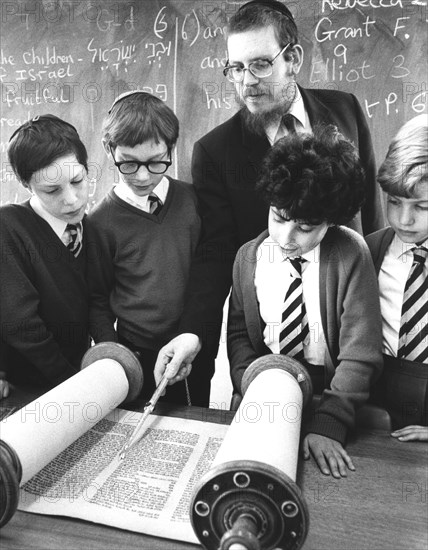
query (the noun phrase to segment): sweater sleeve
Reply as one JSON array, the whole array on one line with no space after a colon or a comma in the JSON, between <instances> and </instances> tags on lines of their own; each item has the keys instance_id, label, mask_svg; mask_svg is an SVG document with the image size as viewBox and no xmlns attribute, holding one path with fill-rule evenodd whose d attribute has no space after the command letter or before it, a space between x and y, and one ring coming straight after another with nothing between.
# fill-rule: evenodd
<instances>
[{"instance_id":1,"label":"sweater sleeve","mask_svg":"<svg viewBox=\"0 0 428 550\"><path fill-rule=\"evenodd\" d=\"M309 426L308 432L321 434L336 440L343 444L348 430L354 427L356 411L367 401L371 385L379 375L382 369L381 318L376 276L368 247L358 235L357 241L348 242L347 249L336 249L337 254L329 258L330 267L336 271L338 283L336 288L330 288L331 295L327 298L327 306L330 310L327 330L330 335L337 333L337 344L333 343L331 353L337 355L333 360L337 365L329 388L324 390L320 403ZM332 312L332 302L335 302L336 316ZM337 317L337 326L332 322L333 317Z\"/></svg>"},{"instance_id":2,"label":"sweater sleeve","mask_svg":"<svg viewBox=\"0 0 428 550\"><path fill-rule=\"evenodd\" d=\"M37 276L26 248L19 235L6 222L0 224L1 250L0 293L1 315L0 319L1 333L1 340L11 347L37 369L41 376L41 380L52 385L57 385L76 373L77 369L66 359L53 335L39 314L40 308L40 297L37 287Z\"/></svg>"},{"instance_id":3,"label":"sweater sleeve","mask_svg":"<svg viewBox=\"0 0 428 550\"><path fill-rule=\"evenodd\" d=\"M109 341L114 342L118 341L115 325L116 318L110 306L110 296L114 286L114 244L109 237L109 230L100 223L98 211L97 217L89 216L93 229L93 250L95 251L88 274L88 279L90 291L90 306L89 313L90 333L95 343Z\"/></svg>"}]
</instances>

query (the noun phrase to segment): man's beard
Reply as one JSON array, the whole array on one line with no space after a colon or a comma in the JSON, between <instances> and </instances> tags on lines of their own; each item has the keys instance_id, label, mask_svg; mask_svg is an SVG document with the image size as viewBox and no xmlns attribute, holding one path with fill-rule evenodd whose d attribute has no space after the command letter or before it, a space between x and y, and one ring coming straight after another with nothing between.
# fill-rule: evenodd
<instances>
[{"instance_id":1,"label":"man's beard","mask_svg":"<svg viewBox=\"0 0 428 550\"><path fill-rule=\"evenodd\" d=\"M274 123L280 119L288 110L286 104L282 104L276 107L271 110L258 113L251 113L243 101L238 101L242 108L241 113L243 122L248 131L257 135L265 135L266 131L265 130L269 125Z\"/></svg>"},{"instance_id":2,"label":"man's beard","mask_svg":"<svg viewBox=\"0 0 428 550\"><path fill-rule=\"evenodd\" d=\"M266 128L270 125L273 124L282 118L289 110L296 94L293 94L294 98L276 105L270 109L267 109L258 113L252 113L248 108L243 99L239 96L236 97L238 103L241 108L241 113L244 125L245 125L248 131L254 134L264 136L266 132Z\"/></svg>"}]
</instances>

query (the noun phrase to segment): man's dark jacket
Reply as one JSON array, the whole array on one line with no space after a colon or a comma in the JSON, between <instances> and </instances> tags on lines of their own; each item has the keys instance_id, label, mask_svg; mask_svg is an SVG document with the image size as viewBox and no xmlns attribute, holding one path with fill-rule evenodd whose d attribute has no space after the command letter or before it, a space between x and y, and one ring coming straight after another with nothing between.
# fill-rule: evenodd
<instances>
[{"instance_id":1,"label":"man's dark jacket","mask_svg":"<svg viewBox=\"0 0 428 550\"><path fill-rule=\"evenodd\" d=\"M241 111L214 129L195 143L192 162L192 177L200 205L202 221L202 236L200 245L192 267L185 308L181 324L181 332L190 332L201 336L206 353L215 354L218 347L224 302L230 290L233 262L238 248L244 243L254 238L267 228L268 208L255 193L255 186L263 157L270 147L267 137L253 135L243 125ZM357 147L366 174L367 184L366 200L361 213L348 225L360 233L366 235L383 227L381 204L376 182L375 160L370 133L361 108L355 96L351 94L332 90L312 90L300 88L312 128L319 123L332 124Z\"/></svg>"}]
</instances>

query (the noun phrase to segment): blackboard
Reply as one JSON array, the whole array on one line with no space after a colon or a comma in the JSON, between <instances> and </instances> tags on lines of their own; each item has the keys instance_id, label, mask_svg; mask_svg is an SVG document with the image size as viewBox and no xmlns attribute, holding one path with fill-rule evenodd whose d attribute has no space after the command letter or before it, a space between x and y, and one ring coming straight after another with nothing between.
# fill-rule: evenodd
<instances>
[{"instance_id":1,"label":"blackboard","mask_svg":"<svg viewBox=\"0 0 428 550\"><path fill-rule=\"evenodd\" d=\"M152 92L163 100L176 112L181 124L181 133L171 175L190 182L190 161L194 141L231 116L237 108L232 84L224 78L221 71L227 56L223 30L227 20L245 1L223 0L176 0L113 1L43 0L7 1L1 0L1 44L0 67L1 99L1 204L27 199L27 193L16 181L7 162L6 150L9 137L21 123L39 114L50 112L68 120L76 126L89 150L91 170L91 205L98 201L118 178L104 155L99 138L102 120L115 97L124 91L138 88ZM299 81L303 86L338 89L356 94L365 111L372 134L378 164L382 161L391 138L404 121L427 110L427 0L291 0L286 3L296 18L305 55Z\"/></svg>"}]
</instances>

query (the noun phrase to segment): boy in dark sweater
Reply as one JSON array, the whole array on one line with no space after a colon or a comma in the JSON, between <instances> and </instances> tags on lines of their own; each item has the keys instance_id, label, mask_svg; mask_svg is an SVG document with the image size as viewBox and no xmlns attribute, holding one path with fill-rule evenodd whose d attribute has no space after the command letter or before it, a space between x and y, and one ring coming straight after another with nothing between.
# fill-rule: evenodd
<instances>
[{"instance_id":1,"label":"boy in dark sweater","mask_svg":"<svg viewBox=\"0 0 428 550\"><path fill-rule=\"evenodd\" d=\"M375 392L390 414L394 431L391 435L401 441L428 440L428 117L426 113L410 120L402 127L392 141L385 160L379 170L378 180L382 189L387 195L387 216L390 226L368 236L367 240L378 276L383 333L384 370Z\"/></svg>"},{"instance_id":2,"label":"boy in dark sweater","mask_svg":"<svg viewBox=\"0 0 428 550\"><path fill-rule=\"evenodd\" d=\"M348 223L359 210L364 193L364 176L355 148L332 126L314 129L314 134L292 134L278 141L266 156L258 185L262 196L270 206L267 231L241 247L235 260L228 323L228 352L234 391L241 393L241 381L246 368L258 357L271 353L288 355L302 361L310 374L315 394L321 394L321 400L304 429L303 454L306 459L313 456L323 474L341 477L355 467L344 447L347 434L354 426L356 411L368 398L370 385L380 372L382 363L381 350L380 317L376 278L367 245L356 232L340 225Z\"/></svg>"},{"instance_id":3,"label":"boy in dark sweater","mask_svg":"<svg viewBox=\"0 0 428 550\"><path fill-rule=\"evenodd\" d=\"M191 259L199 238L200 225L195 196L191 185L164 175L172 163L172 156L179 132L179 123L174 113L159 99L147 93L137 91L123 94L114 103L105 121L103 129L103 144L106 152L116 167L119 182L88 216L96 229L99 249L98 267L91 272L92 297L90 310L91 332L95 341L118 341L139 355L145 376L143 392L149 396L155 389L153 369L159 349L175 335L182 310ZM190 392L192 404L207 404L188 381L167 387L167 400L186 403ZM189 374L191 365L184 365L170 383L181 381Z\"/></svg>"},{"instance_id":4,"label":"boy in dark sweater","mask_svg":"<svg viewBox=\"0 0 428 550\"><path fill-rule=\"evenodd\" d=\"M87 166L87 152L74 126L52 115L43 115L24 124L13 134L9 142L8 153L10 163L18 179L31 192L31 198L22 204L10 204L0 208L1 271L0 275L1 345L0 356L2 369L6 371L7 380L13 383L51 388L77 372L83 355L89 345L88 314L88 290L86 282L87 224L85 217L88 195Z\"/></svg>"}]
</instances>

